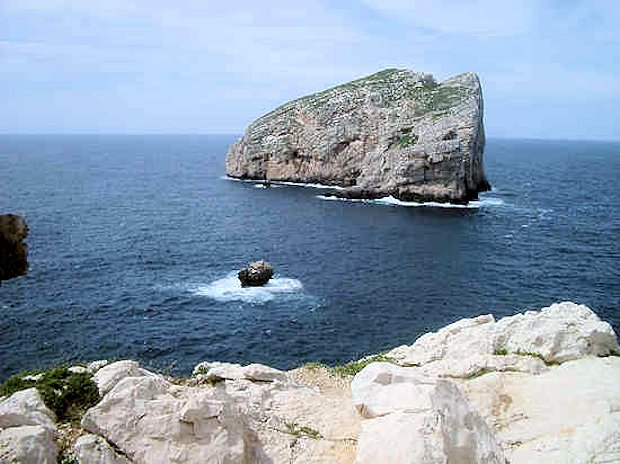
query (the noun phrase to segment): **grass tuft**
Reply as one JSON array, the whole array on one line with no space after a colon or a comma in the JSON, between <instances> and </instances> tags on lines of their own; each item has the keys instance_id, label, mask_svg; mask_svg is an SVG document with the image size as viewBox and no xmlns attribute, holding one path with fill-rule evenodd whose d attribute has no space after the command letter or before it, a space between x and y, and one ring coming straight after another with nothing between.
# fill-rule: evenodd
<instances>
[{"instance_id":1,"label":"grass tuft","mask_svg":"<svg viewBox=\"0 0 620 464\"><path fill-rule=\"evenodd\" d=\"M297 438L309 438L317 440L324 437L316 430L310 427L306 426L301 426L295 422L285 422L285 430L282 431Z\"/></svg>"},{"instance_id":2,"label":"grass tuft","mask_svg":"<svg viewBox=\"0 0 620 464\"><path fill-rule=\"evenodd\" d=\"M18 391L33 387L37 388L46 406L54 412L59 422L77 423L86 410L97 403L100 399L98 388L93 380L91 373L71 373L66 366L58 366L44 373L37 381L23 380L23 377L33 373L23 373L12 376L0 386L0 395L10 395Z\"/></svg>"}]
</instances>

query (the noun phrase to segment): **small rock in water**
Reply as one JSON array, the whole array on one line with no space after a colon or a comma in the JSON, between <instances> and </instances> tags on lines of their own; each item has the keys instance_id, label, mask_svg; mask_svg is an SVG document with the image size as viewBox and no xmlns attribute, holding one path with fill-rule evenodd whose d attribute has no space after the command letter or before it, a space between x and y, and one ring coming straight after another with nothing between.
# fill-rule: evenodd
<instances>
[{"instance_id":1,"label":"small rock in water","mask_svg":"<svg viewBox=\"0 0 620 464\"><path fill-rule=\"evenodd\" d=\"M238 273L238 277L241 283L242 287L253 286L263 286L270 280L273 275L273 268L270 264L263 260L250 263L248 267L240 270Z\"/></svg>"}]
</instances>

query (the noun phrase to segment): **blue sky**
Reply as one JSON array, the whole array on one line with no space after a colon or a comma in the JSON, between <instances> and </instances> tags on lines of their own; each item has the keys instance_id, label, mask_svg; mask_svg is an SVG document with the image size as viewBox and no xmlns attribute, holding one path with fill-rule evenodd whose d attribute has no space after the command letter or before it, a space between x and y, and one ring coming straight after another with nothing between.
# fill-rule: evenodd
<instances>
[{"instance_id":1,"label":"blue sky","mask_svg":"<svg viewBox=\"0 0 620 464\"><path fill-rule=\"evenodd\" d=\"M334 0L275 1L147 0L0 0L0 133L240 133L255 118L287 100L390 67L406 68L433 73L439 80L464 71L477 71L484 85L485 120L488 136L620 140L620 2L591 0L521 1L512 0L474 1Z\"/></svg>"}]
</instances>

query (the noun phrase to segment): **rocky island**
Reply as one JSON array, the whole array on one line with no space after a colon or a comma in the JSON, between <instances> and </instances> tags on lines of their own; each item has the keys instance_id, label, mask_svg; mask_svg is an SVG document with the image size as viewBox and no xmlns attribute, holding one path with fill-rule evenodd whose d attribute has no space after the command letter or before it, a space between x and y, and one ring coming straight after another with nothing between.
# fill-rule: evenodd
<instances>
[{"instance_id":1,"label":"rocky island","mask_svg":"<svg viewBox=\"0 0 620 464\"><path fill-rule=\"evenodd\" d=\"M483 167L483 153L485 144L482 91L478 76L467 72L437 83L431 75L408 70L388 69L369 76L289 102L253 122L242 137L230 148L226 162L226 174L233 178L322 184L343 187L334 194L346 198L377 198L389 196L405 201L431 201L464 203L477 198L479 192L490 189Z\"/></svg>"},{"instance_id":2,"label":"rocky island","mask_svg":"<svg viewBox=\"0 0 620 464\"><path fill-rule=\"evenodd\" d=\"M17 374L0 387L0 399L0 462L108 464L231 463L443 464L448 463L521 464L619 462L620 456L620 350L614 329L586 306L566 302L496 320L491 314L463 319L388 352L338 366L309 364L288 372L257 364L246 365L209 361L198 364L190 378L176 378L142 368L136 361L99 361L33 374Z\"/></svg>"}]
</instances>

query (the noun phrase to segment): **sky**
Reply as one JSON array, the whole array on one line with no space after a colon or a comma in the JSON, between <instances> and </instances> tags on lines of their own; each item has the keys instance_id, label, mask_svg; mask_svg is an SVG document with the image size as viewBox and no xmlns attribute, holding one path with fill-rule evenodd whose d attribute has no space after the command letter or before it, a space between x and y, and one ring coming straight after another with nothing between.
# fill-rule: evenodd
<instances>
[{"instance_id":1,"label":"sky","mask_svg":"<svg viewBox=\"0 0 620 464\"><path fill-rule=\"evenodd\" d=\"M438 80L466 71L477 72L483 84L486 132L491 137L518 137L556 139L620 140L620 2L591 0L480 0L476 1L368 0L258 0L0 0L0 133L241 133L254 119L289 100L388 68L405 68L433 74Z\"/></svg>"}]
</instances>

